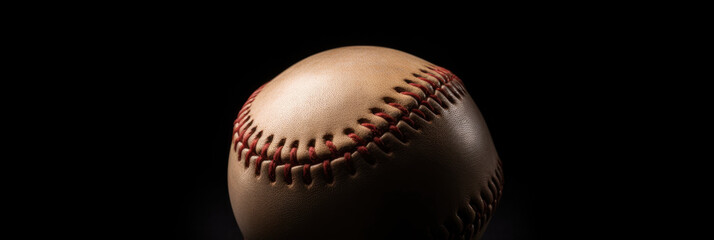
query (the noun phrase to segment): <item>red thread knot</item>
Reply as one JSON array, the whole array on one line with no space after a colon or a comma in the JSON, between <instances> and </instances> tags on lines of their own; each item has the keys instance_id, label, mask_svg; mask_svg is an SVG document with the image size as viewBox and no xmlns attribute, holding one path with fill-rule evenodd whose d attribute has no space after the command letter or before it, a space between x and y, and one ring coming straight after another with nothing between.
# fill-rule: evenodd
<instances>
[{"instance_id":1,"label":"red thread knot","mask_svg":"<svg viewBox=\"0 0 714 240\"><path fill-rule=\"evenodd\" d=\"M395 134L398 139L403 140L403 136L401 132L397 126L395 125L390 125L389 128L391 133Z\"/></svg>"},{"instance_id":2,"label":"red thread knot","mask_svg":"<svg viewBox=\"0 0 714 240\"><path fill-rule=\"evenodd\" d=\"M240 133L239 131L238 141L242 142L245 147L245 143L246 141L244 137L245 137L246 131L241 131Z\"/></svg>"},{"instance_id":3,"label":"red thread knot","mask_svg":"<svg viewBox=\"0 0 714 240\"><path fill-rule=\"evenodd\" d=\"M375 115L380 117L384 119L391 125L395 124L396 122L394 118L387 114L382 112L377 112L379 113L375 113Z\"/></svg>"},{"instance_id":4,"label":"red thread knot","mask_svg":"<svg viewBox=\"0 0 714 240\"><path fill-rule=\"evenodd\" d=\"M310 171L310 164L304 164L303 167L303 182L306 184L310 184L312 181L312 179Z\"/></svg>"},{"instance_id":5,"label":"red thread knot","mask_svg":"<svg viewBox=\"0 0 714 240\"><path fill-rule=\"evenodd\" d=\"M336 147L332 141L328 140L326 140L325 143L331 153L332 158L336 158L338 154L338 151Z\"/></svg>"},{"instance_id":6,"label":"red thread knot","mask_svg":"<svg viewBox=\"0 0 714 240\"><path fill-rule=\"evenodd\" d=\"M444 84L445 82L445 80L440 77L438 77L435 75L431 73L427 72L426 73L426 74L436 79L441 83Z\"/></svg>"},{"instance_id":7,"label":"red thread knot","mask_svg":"<svg viewBox=\"0 0 714 240\"><path fill-rule=\"evenodd\" d=\"M415 123L413 120L406 116L402 116L401 119L401 120L405 122L409 125L413 127L414 127Z\"/></svg>"},{"instance_id":8,"label":"red thread knot","mask_svg":"<svg viewBox=\"0 0 714 240\"><path fill-rule=\"evenodd\" d=\"M438 88L437 84L432 81L427 79L428 78L420 77L416 77L419 79L426 82L433 87L432 88L432 89L436 89Z\"/></svg>"},{"instance_id":9,"label":"red thread knot","mask_svg":"<svg viewBox=\"0 0 714 240\"><path fill-rule=\"evenodd\" d=\"M267 156L267 151L269 147L270 143L271 142L266 142L261 150L260 156L265 159L269 158Z\"/></svg>"},{"instance_id":10,"label":"red thread knot","mask_svg":"<svg viewBox=\"0 0 714 240\"><path fill-rule=\"evenodd\" d=\"M284 177L284 181L288 184L291 184L292 182L291 168L291 164L289 163L288 163L284 165L284 169L283 173Z\"/></svg>"},{"instance_id":11,"label":"red thread knot","mask_svg":"<svg viewBox=\"0 0 714 240\"><path fill-rule=\"evenodd\" d=\"M361 125L367 128L371 131L373 136L377 136L381 135L381 132L377 129L376 125L368 123L362 123Z\"/></svg>"},{"instance_id":12,"label":"red thread knot","mask_svg":"<svg viewBox=\"0 0 714 240\"><path fill-rule=\"evenodd\" d=\"M234 151L237 151L238 155L238 159L240 162L240 159L241 151L238 151L238 143L240 142L238 138L234 138Z\"/></svg>"},{"instance_id":13,"label":"red thread knot","mask_svg":"<svg viewBox=\"0 0 714 240\"><path fill-rule=\"evenodd\" d=\"M421 96L420 96L417 94L412 92L408 92L404 91L406 92L399 92L402 94L410 96L417 100L417 102L421 102L422 100Z\"/></svg>"},{"instance_id":14,"label":"red thread knot","mask_svg":"<svg viewBox=\"0 0 714 240\"><path fill-rule=\"evenodd\" d=\"M323 171L326 178L326 182L329 183L333 182L334 179L333 178L332 172L331 165L329 160L324 160L322 166L323 164Z\"/></svg>"},{"instance_id":15,"label":"red thread knot","mask_svg":"<svg viewBox=\"0 0 714 240\"><path fill-rule=\"evenodd\" d=\"M313 163L317 163L318 161L317 155L314 146L310 146L308 149L308 156L311 162Z\"/></svg>"},{"instance_id":16,"label":"red thread knot","mask_svg":"<svg viewBox=\"0 0 714 240\"><path fill-rule=\"evenodd\" d=\"M432 92L430 91L424 86L420 84L414 83L410 83L408 84L414 86L418 88L426 95L430 94Z\"/></svg>"},{"instance_id":17,"label":"red thread knot","mask_svg":"<svg viewBox=\"0 0 714 240\"><path fill-rule=\"evenodd\" d=\"M426 115L423 112L416 108L412 108L414 109L411 109L411 113L412 112L420 116L421 118L426 119Z\"/></svg>"},{"instance_id":18,"label":"red thread knot","mask_svg":"<svg viewBox=\"0 0 714 240\"><path fill-rule=\"evenodd\" d=\"M374 137L373 140L374 143L381 149L386 151L386 147L383 143L379 137Z\"/></svg>"},{"instance_id":19,"label":"red thread knot","mask_svg":"<svg viewBox=\"0 0 714 240\"><path fill-rule=\"evenodd\" d=\"M273 161L280 163L282 163L281 157L281 153L283 146L279 146L276 150L275 154L273 156Z\"/></svg>"},{"instance_id":20,"label":"red thread knot","mask_svg":"<svg viewBox=\"0 0 714 240\"><path fill-rule=\"evenodd\" d=\"M369 154L368 149L364 146L359 146L357 149L357 150L361 155L365 156Z\"/></svg>"},{"instance_id":21,"label":"red thread knot","mask_svg":"<svg viewBox=\"0 0 714 240\"><path fill-rule=\"evenodd\" d=\"M344 154L345 164L347 167L350 174L355 174L356 171L352 163L351 158L351 153L348 153L348 152Z\"/></svg>"},{"instance_id":22,"label":"red thread knot","mask_svg":"<svg viewBox=\"0 0 714 240\"><path fill-rule=\"evenodd\" d=\"M275 161L276 160L274 160L270 162L268 173L269 180L272 182L275 182L275 172L277 165Z\"/></svg>"},{"instance_id":23,"label":"red thread knot","mask_svg":"<svg viewBox=\"0 0 714 240\"><path fill-rule=\"evenodd\" d=\"M437 95L432 94L431 96L430 94L430 98L434 99L440 106L444 107L444 105L441 99L436 96Z\"/></svg>"},{"instance_id":24,"label":"red thread knot","mask_svg":"<svg viewBox=\"0 0 714 240\"><path fill-rule=\"evenodd\" d=\"M408 110L403 106L397 103L390 103L387 105L389 105L396 108L401 111L402 115L408 115Z\"/></svg>"},{"instance_id":25,"label":"red thread knot","mask_svg":"<svg viewBox=\"0 0 714 240\"><path fill-rule=\"evenodd\" d=\"M435 110L433 106L426 100L425 100L421 102L421 104L426 106L430 110L433 112L435 112Z\"/></svg>"},{"instance_id":26,"label":"red thread knot","mask_svg":"<svg viewBox=\"0 0 714 240\"><path fill-rule=\"evenodd\" d=\"M238 125L234 130L234 133L237 132L239 133L240 136L241 129L242 131L244 124L247 122L245 121L241 121Z\"/></svg>"},{"instance_id":27,"label":"red thread knot","mask_svg":"<svg viewBox=\"0 0 714 240\"><path fill-rule=\"evenodd\" d=\"M242 142L245 144L248 140L253 133L254 135L254 130L252 130L250 131L242 137Z\"/></svg>"},{"instance_id":28,"label":"red thread knot","mask_svg":"<svg viewBox=\"0 0 714 240\"><path fill-rule=\"evenodd\" d=\"M290 164L296 164L297 162L297 147L292 147L290 152L290 156L289 161L290 159Z\"/></svg>"},{"instance_id":29,"label":"red thread knot","mask_svg":"<svg viewBox=\"0 0 714 240\"><path fill-rule=\"evenodd\" d=\"M347 135L355 142L359 145L365 145L366 143L363 139L356 134L355 133L351 133Z\"/></svg>"},{"instance_id":30,"label":"red thread knot","mask_svg":"<svg viewBox=\"0 0 714 240\"><path fill-rule=\"evenodd\" d=\"M255 165L256 165L255 169L255 173L256 175L260 175L260 171L262 163L262 156L258 156L255 161Z\"/></svg>"},{"instance_id":31,"label":"red thread knot","mask_svg":"<svg viewBox=\"0 0 714 240\"><path fill-rule=\"evenodd\" d=\"M442 67L437 66L432 69L432 70L436 72L445 78L446 82L449 82L455 78L457 78L452 72Z\"/></svg>"},{"instance_id":32,"label":"red thread knot","mask_svg":"<svg viewBox=\"0 0 714 240\"><path fill-rule=\"evenodd\" d=\"M258 138L255 138L251 143L249 147L249 151L246 154L246 158L248 158L253 154L255 153L255 149L258 141Z\"/></svg>"}]
</instances>

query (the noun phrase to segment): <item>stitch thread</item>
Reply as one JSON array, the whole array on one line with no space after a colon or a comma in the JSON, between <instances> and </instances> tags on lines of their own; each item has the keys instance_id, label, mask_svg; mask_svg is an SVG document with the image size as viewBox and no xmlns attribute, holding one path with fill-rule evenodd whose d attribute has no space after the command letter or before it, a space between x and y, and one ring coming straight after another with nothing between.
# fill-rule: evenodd
<instances>
[{"instance_id":1,"label":"stitch thread","mask_svg":"<svg viewBox=\"0 0 714 240\"><path fill-rule=\"evenodd\" d=\"M312 182L312 178L309 170L310 166L310 164L304 164L303 167L303 182L308 185Z\"/></svg>"},{"instance_id":2,"label":"stitch thread","mask_svg":"<svg viewBox=\"0 0 714 240\"><path fill-rule=\"evenodd\" d=\"M309 158L313 164L318 162L316 161L318 161L316 152L314 146L310 146L308 152Z\"/></svg>"},{"instance_id":3,"label":"stitch thread","mask_svg":"<svg viewBox=\"0 0 714 240\"><path fill-rule=\"evenodd\" d=\"M326 177L326 182L329 183L333 182L334 179L333 178L332 172L331 165L329 160L324 160L322 166L323 164L323 170L324 174Z\"/></svg>"},{"instance_id":4,"label":"stitch thread","mask_svg":"<svg viewBox=\"0 0 714 240\"><path fill-rule=\"evenodd\" d=\"M284 180L286 184L291 184L292 182L291 167L291 163L286 163L284 166L283 172L284 176Z\"/></svg>"},{"instance_id":5,"label":"stitch thread","mask_svg":"<svg viewBox=\"0 0 714 240\"><path fill-rule=\"evenodd\" d=\"M262 156L258 156L255 161L256 168L255 169L255 174L256 176L260 175L260 170L262 163L261 165L262 161ZM246 162L248 162L247 160Z\"/></svg>"},{"instance_id":6,"label":"stitch thread","mask_svg":"<svg viewBox=\"0 0 714 240\"><path fill-rule=\"evenodd\" d=\"M273 157L273 161L276 162L282 162L281 157L281 153L283 146L279 146L276 150L276 151Z\"/></svg>"},{"instance_id":7,"label":"stitch thread","mask_svg":"<svg viewBox=\"0 0 714 240\"><path fill-rule=\"evenodd\" d=\"M290 153L290 163L292 164L296 164L297 162L297 147L292 147Z\"/></svg>"},{"instance_id":8,"label":"stitch thread","mask_svg":"<svg viewBox=\"0 0 714 240\"><path fill-rule=\"evenodd\" d=\"M334 145L332 141L326 139L325 144L328 148L331 153L331 157L334 158L338 157L337 156L337 149L335 145Z\"/></svg>"},{"instance_id":9,"label":"stitch thread","mask_svg":"<svg viewBox=\"0 0 714 240\"><path fill-rule=\"evenodd\" d=\"M249 166L249 162L248 160L251 155L255 152L255 150L258 140L257 136L252 142L250 145L248 152L247 151L246 156L245 167L247 168Z\"/></svg>"},{"instance_id":10,"label":"stitch thread","mask_svg":"<svg viewBox=\"0 0 714 240\"><path fill-rule=\"evenodd\" d=\"M270 181L273 182L277 181L276 180L275 176L275 172L277 165L275 160L273 160L270 162L268 176Z\"/></svg>"},{"instance_id":11,"label":"stitch thread","mask_svg":"<svg viewBox=\"0 0 714 240\"><path fill-rule=\"evenodd\" d=\"M345 163L348 169L348 172L352 175L353 175L357 172L356 171L353 166L351 160L351 154L347 152L344 155L344 157Z\"/></svg>"}]
</instances>

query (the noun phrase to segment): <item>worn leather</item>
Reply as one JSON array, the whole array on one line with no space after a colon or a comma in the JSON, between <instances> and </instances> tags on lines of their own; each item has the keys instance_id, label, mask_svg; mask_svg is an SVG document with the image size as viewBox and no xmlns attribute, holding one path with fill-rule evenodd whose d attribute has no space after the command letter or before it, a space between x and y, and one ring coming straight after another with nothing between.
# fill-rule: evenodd
<instances>
[{"instance_id":1,"label":"worn leather","mask_svg":"<svg viewBox=\"0 0 714 240\"><path fill-rule=\"evenodd\" d=\"M330 50L313 55L295 64L263 86L244 108L237 122L229 159L228 180L231 203L236 219L245 239L479 239L486 227L501 194L502 178L500 162L486 125L476 105L457 78L445 85L439 81L435 65L404 52L380 47L356 46ZM403 113L386 102L398 103L408 109L415 108L426 114L425 118L410 112L408 118L415 122L414 127L400 119ZM386 132L379 137L385 146L383 150L373 139L372 132L360 123L370 122ZM442 104L405 80L424 86L431 92L435 89L423 79L431 81L444 90L434 93ZM384 112L399 121L396 125L403 136L388 131L389 122L374 112ZM297 158L290 170L292 182L286 183L284 171L294 147ZM355 150L360 144L347 135L353 132L367 142L367 156ZM433 110L400 91L415 93L427 101ZM303 182L303 164L309 164L310 184ZM311 162L308 149L313 145L319 162ZM279 159L274 161L274 181L269 177L271 162L276 154ZM333 142L339 154L333 154L325 140ZM324 160L328 161L331 174L325 172ZM345 152L352 156L349 162L342 157ZM256 160L260 157L260 168L256 175ZM253 150L248 145L258 139Z\"/></svg>"}]
</instances>

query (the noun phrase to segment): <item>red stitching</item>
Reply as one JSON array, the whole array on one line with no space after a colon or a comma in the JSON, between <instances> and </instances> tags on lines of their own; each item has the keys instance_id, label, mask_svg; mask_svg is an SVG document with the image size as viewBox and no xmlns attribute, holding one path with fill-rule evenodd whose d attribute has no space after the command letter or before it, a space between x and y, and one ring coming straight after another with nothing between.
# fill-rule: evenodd
<instances>
[{"instance_id":1,"label":"red stitching","mask_svg":"<svg viewBox=\"0 0 714 240\"><path fill-rule=\"evenodd\" d=\"M239 111L238 117L234 120L233 124L235 124L233 125L237 124L242 121L242 118L246 116L241 116L243 110L242 109L240 113Z\"/></svg>"},{"instance_id":2,"label":"red stitching","mask_svg":"<svg viewBox=\"0 0 714 240\"><path fill-rule=\"evenodd\" d=\"M365 145L366 143L363 139L356 134L355 133L351 133L347 135L355 142L359 145Z\"/></svg>"},{"instance_id":3,"label":"red stitching","mask_svg":"<svg viewBox=\"0 0 714 240\"><path fill-rule=\"evenodd\" d=\"M297 147L292 147L290 153L290 163L292 164L296 164L297 162Z\"/></svg>"},{"instance_id":4,"label":"red stitching","mask_svg":"<svg viewBox=\"0 0 714 240\"><path fill-rule=\"evenodd\" d=\"M291 184L292 182L291 168L291 164L290 163L286 163L284 169L283 173L284 175L284 180L287 184Z\"/></svg>"},{"instance_id":5,"label":"red stitching","mask_svg":"<svg viewBox=\"0 0 714 240\"><path fill-rule=\"evenodd\" d=\"M239 112L238 117L234 122L234 124L241 121L245 120L248 115L249 111L250 113L250 108L247 108L243 109Z\"/></svg>"},{"instance_id":6,"label":"red stitching","mask_svg":"<svg viewBox=\"0 0 714 240\"><path fill-rule=\"evenodd\" d=\"M389 131L395 134L399 139L403 139L403 136L401 132L396 125L396 121L394 118L387 114L382 112L379 112L374 114L385 119L389 124L389 128L388 126Z\"/></svg>"},{"instance_id":7,"label":"red stitching","mask_svg":"<svg viewBox=\"0 0 714 240\"><path fill-rule=\"evenodd\" d=\"M270 163L269 167L268 176L271 182L275 182L275 172L277 165L275 160L272 160Z\"/></svg>"},{"instance_id":8,"label":"red stitching","mask_svg":"<svg viewBox=\"0 0 714 240\"><path fill-rule=\"evenodd\" d=\"M389 115L385 113L381 112L377 112L379 113L375 113L375 115L380 117L384 119L391 125L395 124L395 119Z\"/></svg>"},{"instance_id":9,"label":"red stitching","mask_svg":"<svg viewBox=\"0 0 714 240\"><path fill-rule=\"evenodd\" d=\"M415 124L413 120L408 117L409 111L403 106L397 103L389 103L389 105L394 107L398 109L402 112L401 120L407 122L407 124L413 127L414 127Z\"/></svg>"},{"instance_id":10,"label":"red stitching","mask_svg":"<svg viewBox=\"0 0 714 240\"><path fill-rule=\"evenodd\" d=\"M438 91L445 95L447 94L444 89L440 87L440 88L437 89ZM444 86L449 86L447 85L446 85Z\"/></svg>"},{"instance_id":11,"label":"red stitching","mask_svg":"<svg viewBox=\"0 0 714 240\"><path fill-rule=\"evenodd\" d=\"M361 146L357 147L357 153L358 151L361 157L362 155L362 159L364 159L367 163L372 164L375 162L373 157L371 155L370 157L369 150L364 146Z\"/></svg>"},{"instance_id":12,"label":"red stitching","mask_svg":"<svg viewBox=\"0 0 714 240\"><path fill-rule=\"evenodd\" d=\"M403 115L407 115L409 111L403 106L397 103L389 103L388 105L392 106L398 109L402 112Z\"/></svg>"},{"instance_id":13,"label":"red stitching","mask_svg":"<svg viewBox=\"0 0 714 240\"><path fill-rule=\"evenodd\" d=\"M240 142L242 143L242 147L245 148L245 141L248 141L244 139L246 132L247 131L242 131L239 135L235 142ZM241 151L238 151L239 161L240 159L240 157ZM235 149L237 152L237 143L236 143L235 147L236 149Z\"/></svg>"},{"instance_id":14,"label":"red stitching","mask_svg":"<svg viewBox=\"0 0 714 240\"><path fill-rule=\"evenodd\" d=\"M329 160L324 160L322 166L323 164L323 171L326 177L326 182L330 183L334 180L333 178L331 166Z\"/></svg>"},{"instance_id":15,"label":"red stitching","mask_svg":"<svg viewBox=\"0 0 714 240\"><path fill-rule=\"evenodd\" d=\"M239 124L235 129L234 127L233 132L232 134L234 135L240 131L240 128L242 124L243 123Z\"/></svg>"},{"instance_id":16,"label":"red stitching","mask_svg":"<svg viewBox=\"0 0 714 240\"><path fill-rule=\"evenodd\" d=\"M245 156L246 156L245 167L248 167L249 165L249 161L248 161L250 157L254 152L258 141L258 138L255 138L250 145L249 149Z\"/></svg>"},{"instance_id":17,"label":"red stitching","mask_svg":"<svg viewBox=\"0 0 714 240\"><path fill-rule=\"evenodd\" d=\"M405 137L397 125L398 121L402 121L414 128L415 122L409 117L409 113L413 113L422 118L428 120L426 114L419 109L419 105L423 105L434 113L439 114L434 107L428 100L430 98L445 108L444 102L435 93L440 92L453 102L445 90L462 94L462 89L459 84L453 85L448 83L456 80L461 84L461 79L446 69L438 66L426 66L431 72L420 68L421 72L436 80L436 82L415 73L414 77L427 83L432 88L406 80L408 84L419 89L424 93L425 98L414 92L404 91L398 93L414 98L418 104L410 109L394 102L387 104L398 109L402 113L394 117L384 112L378 112L373 114L388 121L387 130L403 141ZM256 127L250 128L253 122L250 118L250 107L259 93L265 85L264 84L251 94L240 110L234 124L233 135L238 134L234 141L234 149L238 154L239 162L242 152L251 136L257 132ZM351 152L345 152L343 155L349 171L354 174L354 167L351 161L351 154L356 151L367 161L373 163L373 159L369 158L369 151L366 145L370 142L374 142L376 146L387 152L386 147L380 138L384 131L379 129L376 125L369 123L361 123L361 126L368 128L372 134L371 139L365 139L354 133L346 134L357 144L356 149ZM290 151L289 163L284 163L281 158L282 146L278 146L270 162L268 173L270 180L275 182L275 175L276 167L281 164L286 166L284 174L289 185L292 181L290 167L298 164L297 153L297 147L292 147ZM246 167L250 166L248 160L253 155L257 155L256 164L256 174L260 173L262 160L268 159L267 152L271 142L266 142L258 155L256 151L256 145L262 134L258 133L249 146L246 155ZM339 154L337 146L330 140L326 140L325 144L330 152L331 158L323 161L323 171L329 182L333 179L330 161L336 159ZM308 185L311 181L310 163L303 163L303 179ZM308 151L308 157L313 164L318 163L319 159L314 146L309 146ZM240 142L242 147L237 147ZM499 180L503 176L497 176ZM496 196L500 196L500 192Z\"/></svg>"},{"instance_id":18,"label":"red stitching","mask_svg":"<svg viewBox=\"0 0 714 240\"><path fill-rule=\"evenodd\" d=\"M345 163L345 164L347 167L350 174L355 174L356 172L353 165L352 166L351 157L351 153L346 152L344 155Z\"/></svg>"},{"instance_id":19,"label":"red stitching","mask_svg":"<svg viewBox=\"0 0 714 240\"><path fill-rule=\"evenodd\" d=\"M263 158L267 159L268 158L267 155L267 151L270 144L270 142L266 142L261 150L260 156Z\"/></svg>"},{"instance_id":20,"label":"red stitching","mask_svg":"<svg viewBox=\"0 0 714 240\"><path fill-rule=\"evenodd\" d=\"M385 151L386 151L386 147L381 140L381 139L382 138L374 136L376 137L373 137L373 142L381 149Z\"/></svg>"},{"instance_id":21,"label":"red stitching","mask_svg":"<svg viewBox=\"0 0 714 240\"><path fill-rule=\"evenodd\" d=\"M436 95L432 94L431 93L430 98L431 98L435 100L443 109L445 106L440 98L439 99Z\"/></svg>"},{"instance_id":22,"label":"red stitching","mask_svg":"<svg viewBox=\"0 0 714 240\"><path fill-rule=\"evenodd\" d=\"M433 87L432 88L432 89L436 89L438 88L437 84L432 81L427 79L428 78L420 77L416 77L419 79L426 82Z\"/></svg>"},{"instance_id":23,"label":"red stitching","mask_svg":"<svg viewBox=\"0 0 714 240\"><path fill-rule=\"evenodd\" d=\"M416 108L412 108L414 109L411 109L411 113L412 112L420 116L421 118L426 119L426 115L423 112Z\"/></svg>"},{"instance_id":24,"label":"red stitching","mask_svg":"<svg viewBox=\"0 0 714 240\"><path fill-rule=\"evenodd\" d=\"M395 135L396 135L398 139L403 140L403 135L399 129L396 125L391 125L389 126L390 132L395 133Z\"/></svg>"},{"instance_id":25,"label":"red stitching","mask_svg":"<svg viewBox=\"0 0 714 240\"><path fill-rule=\"evenodd\" d=\"M258 156L255 161L255 165L256 165L255 169L255 173L256 175L260 175L260 171L262 163L262 156ZM248 162L247 160L246 162Z\"/></svg>"},{"instance_id":26,"label":"red stitching","mask_svg":"<svg viewBox=\"0 0 714 240\"><path fill-rule=\"evenodd\" d=\"M454 74L450 71L444 68L436 66L436 67L430 69L436 72L445 78L446 82L449 82L457 78Z\"/></svg>"},{"instance_id":27,"label":"red stitching","mask_svg":"<svg viewBox=\"0 0 714 240\"><path fill-rule=\"evenodd\" d=\"M303 181L305 184L309 184L312 182L312 178L310 172L310 164L304 164L303 167Z\"/></svg>"},{"instance_id":28,"label":"red stitching","mask_svg":"<svg viewBox=\"0 0 714 240\"><path fill-rule=\"evenodd\" d=\"M358 152L362 155L369 155L368 149L364 146L359 146L357 149Z\"/></svg>"},{"instance_id":29,"label":"red stitching","mask_svg":"<svg viewBox=\"0 0 714 240\"><path fill-rule=\"evenodd\" d=\"M317 163L317 161L318 161L316 152L314 146L310 146L308 150L308 154L309 158L312 163Z\"/></svg>"},{"instance_id":30,"label":"red stitching","mask_svg":"<svg viewBox=\"0 0 714 240\"><path fill-rule=\"evenodd\" d=\"M247 134L243 136L242 141L245 144L247 142L251 135L255 133L255 129L253 129L249 131L248 132Z\"/></svg>"},{"instance_id":31,"label":"red stitching","mask_svg":"<svg viewBox=\"0 0 714 240\"><path fill-rule=\"evenodd\" d=\"M241 151L238 151L238 143L240 142L239 139L240 138L236 138L232 141L234 141L234 148L233 150L237 152L238 156L238 161L240 161L240 159Z\"/></svg>"},{"instance_id":32,"label":"red stitching","mask_svg":"<svg viewBox=\"0 0 714 240\"><path fill-rule=\"evenodd\" d=\"M425 100L421 102L421 104L427 106L432 112L436 112L433 106L426 100Z\"/></svg>"},{"instance_id":33,"label":"red stitching","mask_svg":"<svg viewBox=\"0 0 714 240\"><path fill-rule=\"evenodd\" d=\"M417 87L423 92L427 95L432 93L428 90L427 87L424 86L420 84L414 83L410 83L408 84L416 87Z\"/></svg>"},{"instance_id":34,"label":"red stitching","mask_svg":"<svg viewBox=\"0 0 714 240\"><path fill-rule=\"evenodd\" d=\"M338 154L338 151L336 147L331 140L326 140L325 143L331 153L331 157L334 158L336 158Z\"/></svg>"},{"instance_id":35,"label":"red stitching","mask_svg":"<svg viewBox=\"0 0 714 240\"><path fill-rule=\"evenodd\" d=\"M412 92L408 92L404 91L406 92L399 92L402 94L407 95L412 97L416 100L417 100L418 104L420 102L422 102L422 97L417 94Z\"/></svg>"},{"instance_id":36,"label":"red stitching","mask_svg":"<svg viewBox=\"0 0 714 240\"><path fill-rule=\"evenodd\" d=\"M361 125L367 128L372 132L372 136L377 136L381 135L381 131L379 131L377 127L375 125L368 123L362 123Z\"/></svg>"},{"instance_id":37,"label":"red stitching","mask_svg":"<svg viewBox=\"0 0 714 240\"><path fill-rule=\"evenodd\" d=\"M428 72L426 72L424 73L436 79L442 84L446 83L445 82L445 80L439 77L435 76L435 75Z\"/></svg>"},{"instance_id":38,"label":"red stitching","mask_svg":"<svg viewBox=\"0 0 714 240\"><path fill-rule=\"evenodd\" d=\"M407 116L406 115L401 117L401 120L407 122L407 124L413 127L415 126L415 122Z\"/></svg>"},{"instance_id":39,"label":"red stitching","mask_svg":"<svg viewBox=\"0 0 714 240\"><path fill-rule=\"evenodd\" d=\"M273 161L276 161L282 163L281 157L281 153L283 146L279 146L276 150L276 151L273 157Z\"/></svg>"}]
</instances>

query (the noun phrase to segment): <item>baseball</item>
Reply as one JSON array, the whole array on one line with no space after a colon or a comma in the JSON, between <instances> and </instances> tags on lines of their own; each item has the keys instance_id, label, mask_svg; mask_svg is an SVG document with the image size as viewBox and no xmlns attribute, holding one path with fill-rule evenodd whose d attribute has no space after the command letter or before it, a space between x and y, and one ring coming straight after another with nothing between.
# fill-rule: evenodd
<instances>
[{"instance_id":1,"label":"baseball","mask_svg":"<svg viewBox=\"0 0 714 240\"><path fill-rule=\"evenodd\" d=\"M448 70L407 53L388 48L367 46L353 46L328 50L301 60L256 90L246 101L235 119L228 168L228 185L232 209L240 229L246 239L481 239L501 196L503 183L502 167L487 127L479 110L459 78Z\"/></svg>"}]
</instances>

